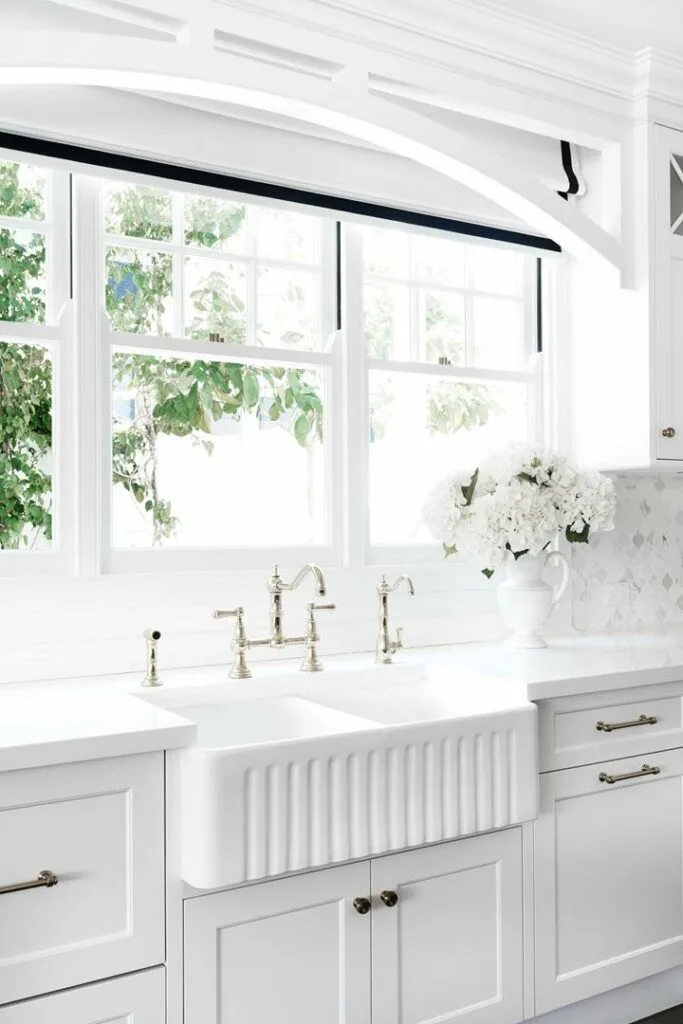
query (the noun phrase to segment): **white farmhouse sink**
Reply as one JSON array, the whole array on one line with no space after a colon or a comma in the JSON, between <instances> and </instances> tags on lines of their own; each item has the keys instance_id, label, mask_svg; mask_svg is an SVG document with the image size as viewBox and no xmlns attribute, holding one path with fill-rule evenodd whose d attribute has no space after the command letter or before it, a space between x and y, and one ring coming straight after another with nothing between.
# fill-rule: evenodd
<instances>
[{"instance_id":1,"label":"white farmhouse sink","mask_svg":"<svg viewBox=\"0 0 683 1024\"><path fill-rule=\"evenodd\" d=\"M279 698L179 706L175 712L197 724L199 747L207 749L230 749L283 742L352 732L373 727L371 723L362 721L348 713L321 705L297 696L285 696Z\"/></svg>"},{"instance_id":2,"label":"white farmhouse sink","mask_svg":"<svg viewBox=\"0 0 683 1024\"><path fill-rule=\"evenodd\" d=\"M197 888L213 888L448 839L533 819L537 813L537 748L535 706L499 691L425 681L384 685L325 696L324 683L316 700L295 696L234 700L217 700L215 687L208 702L198 689L195 702L174 706L175 712L198 724L198 744L182 753L182 870L184 881Z\"/></svg>"},{"instance_id":3,"label":"white farmhouse sink","mask_svg":"<svg viewBox=\"0 0 683 1024\"><path fill-rule=\"evenodd\" d=\"M364 717L383 724L408 724L446 719L459 719L489 715L500 710L511 714L514 706L508 690L495 684L486 686L484 692L479 685L450 687L434 682L424 680L420 682L410 682L394 685L390 689L377 687L361 689L351 693L320 699L320 703L348 714ZM528 707L525 702L517 710L525 715Z\"/></svg>"}]
</instances>

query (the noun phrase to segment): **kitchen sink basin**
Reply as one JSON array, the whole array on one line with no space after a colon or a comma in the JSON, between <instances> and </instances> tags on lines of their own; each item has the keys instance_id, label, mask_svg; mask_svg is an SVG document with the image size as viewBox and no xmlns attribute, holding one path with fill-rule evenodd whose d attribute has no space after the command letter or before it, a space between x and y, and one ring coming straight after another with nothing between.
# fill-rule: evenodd
<instances>
[{"instance_id":1,"label":"kitchen sink basin","mask_svg":"<svg viewBox=\"0 0 683 1024\"><path fill-rule=\"evenodd\" d=\"M363 721L349 713L316 703L297 696L286 696L278 698L181 706L173 710L196 724L198 731L197 740L200 747L206 749L230 749L299 740L315 737L332 736L374 727L372 723Z\"/></svg>"},{"instance_id":2,"label":"kitchen sink basin","mask_svg":"<svg viewBox=\"0 0 683 1024\"><path fill-rule=\"evenodd\" d=\"M408 682L388 687L360 689L356 692L320 699L326 706L356 716L360 716L382 724L405 724L434 721L441 719L461 719L491 714L502 711L511 713L510 687L488 685L482 690L481 686L451 686L425 680L421 682ZM518 710L525 713L527 704L522 704Z\"/></svg>"},{"instance_id":3,"label":"kitchen sink basin","mask_svg":"<svg viewBox=\"0 0 683 1024\"><path fill-rule=\"evenodd\" d=\"M322 681L305 698L296 694L240 700L230 699L230 691L211 687L174 700L173 710L198 725L197 744L181 752L182 876L190 886L200 889L214 888L379 854L533 820L537 813L537 745L535 707L508 688L473 682L450 687L444 679L415 681L415 672L408 680L389 685L380 673L376 686L351 687L345 692Z\"/></svg>"}]
</instances>

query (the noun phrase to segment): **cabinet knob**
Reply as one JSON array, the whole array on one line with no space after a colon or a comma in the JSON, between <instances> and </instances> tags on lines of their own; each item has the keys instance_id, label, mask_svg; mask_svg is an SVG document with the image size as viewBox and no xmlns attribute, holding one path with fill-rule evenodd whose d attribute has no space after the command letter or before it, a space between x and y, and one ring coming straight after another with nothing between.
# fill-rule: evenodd
<instances>
[{"instance_id":1,"label":"cabinet knob","mask_svg":"<svg viewBox=\"0 0 683 1024\"><path fill-rule=\"evenodd\" d=\"M352 904L354 908L359 914L364 915L368 913L371 908L371 904L370 900L364 897L358 897L354 899Z\"/></svg>"},{"instance_id":2,"label":"cabinet knob","mask_svg":"<svg viewBox=\"0 0 683 1024\"><path fill-rule=\"evenodd\" d=\"M669 439L674 438L676 434L676 431L674 427L667 427L662 429L661 433L662 437Z\"/></svg>"},{"instance_id":3,"label":"cabinet knob","mask_svg":"<svg viewBox=\"0 0 683 1024\"><path fill-rule=\"evenodd\" d=\"M393 907L399 902L399 896L395 891L389 890L382 890L379 895L381 900L386 907Z\"/></svg>"}]
</instances>

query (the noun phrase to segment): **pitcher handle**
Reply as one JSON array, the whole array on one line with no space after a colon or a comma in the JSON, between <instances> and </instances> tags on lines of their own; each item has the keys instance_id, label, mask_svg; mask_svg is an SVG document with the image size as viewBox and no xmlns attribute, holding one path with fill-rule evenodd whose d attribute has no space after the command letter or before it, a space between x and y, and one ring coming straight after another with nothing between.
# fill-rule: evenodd
<instances>
[{"instance_id":1,"label":"pitcher handle","mask_svg":"<svg viewBox=\"0 0 683 1024\"><path fill-rule=\"evenodd\" d=\"M554 558L559 560L562 567L562 579L558 586L553 590L552 604L553 608L557 604L565 592L569 582L570 576L570 570L568 561L564 553L558 550L554 550L547 553L544 562L544 567Z\"/></svg>"}]
</instances>

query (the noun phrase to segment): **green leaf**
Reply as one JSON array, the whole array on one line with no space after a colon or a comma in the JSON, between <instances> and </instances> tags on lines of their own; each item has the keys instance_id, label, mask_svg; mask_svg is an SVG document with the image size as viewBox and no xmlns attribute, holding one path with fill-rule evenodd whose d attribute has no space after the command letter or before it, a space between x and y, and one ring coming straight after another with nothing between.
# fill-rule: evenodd
<instances>
[{"instance_id":1,"label":"green leaf","mask_svg":"<svg viewBox=\"0 0 683 1024\"><path fill-rule=\"evenodd\" d=\"M257 404L260 396L260 387L257 377L251 373L247 373L244 378L244 398L246 407L251 408Z\"/></svg>"},{"instance_id":2,"label":"green leaf","mask_svg":"<svg viewBox=\"0 0 683 1024\"><path fill-rule=\"evenodd\" d=\"M565 535L567 540L571 543L588 543L589 539L590 529L589 524L584 522L583 528L579 531L574 531L569 527L566 528Z\"/></svg>"},{"instance_id":3,"label":"green leaf","mask_svg":"<svg viewBox=\"0 0 683 1024\"><path fill-rule=\"evenodd\" d=\"M311 429L311 423L307 417L302 413L295 422L294 427L294 434L297 441L300 445L304 447L306 446Z\"/></svg>"},{"instance_id":4,"label":"green leaf","mask_svg":"<svg viewBox=\"0 0 683 1024\"><path fill-rule=\"evenodd\" d=\"M473 500L474 495L479 476L479 469L477 468L473 474L468 485L466 487L462 487L461 490L467 506L471 505Z\"/></svg>"},{"instance_id":5,"label":"green leaf","mask_svg":"<svg viewBox=\"0 0 683 1024\"><path fill-rule=\"evenodd\" d=\"M489 579L494 575L495 571L494 569L486 568L482 570L481 569L482 574L488 579Z\"/></svg>"}]
</instances>

